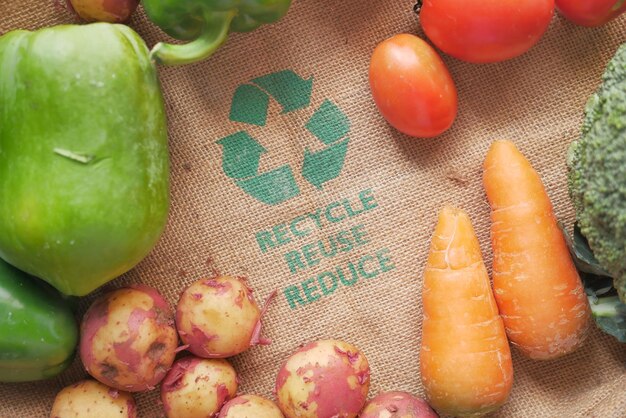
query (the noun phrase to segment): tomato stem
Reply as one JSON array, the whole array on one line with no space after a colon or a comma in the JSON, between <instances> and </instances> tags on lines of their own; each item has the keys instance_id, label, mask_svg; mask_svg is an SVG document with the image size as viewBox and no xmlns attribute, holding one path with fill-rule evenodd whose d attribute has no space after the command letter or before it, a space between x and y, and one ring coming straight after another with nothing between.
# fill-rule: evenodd
<instances>
[{"instance_id":1,"label":"tomato stem","mask_svg":"<svg viewBox=\"0 0 626 418\"><path fill-rule=\"evenodd\" d=\"M423 0L417 0L417 1L413 8L413 11L419 16L421 9L423 5Z\"/></svg>"}]
</instances>

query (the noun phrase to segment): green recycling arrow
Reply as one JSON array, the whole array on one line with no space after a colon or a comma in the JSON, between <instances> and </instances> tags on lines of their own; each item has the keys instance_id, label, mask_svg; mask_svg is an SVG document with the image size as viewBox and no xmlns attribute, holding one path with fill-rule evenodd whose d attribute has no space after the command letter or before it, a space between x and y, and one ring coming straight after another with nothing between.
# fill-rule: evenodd
<instances>
[{"instance_id":1,"label":"green recycling arrow","mask_svg":"<svg viewBox=\"0 0 626 418\"><path fill-rule=\"evenodd\" d=\"M282 107L282 113L289 113L309 106L312 92L313 78L303 79L291 70L285 70L254 79L251 84L243 84L236 89L230 109L230 120L258 126L266 125L270 94Z\"/></svg>"},{"instance_id":2,"label":"green recycling arrow","mask_svg":"<svg viewBox=\"0 0 626 418\"><path fill-rule=\"evenodd\" d=\"M247 193L263 203L270 205L276 205L299 195L300 191L297 184L290 166L284 165L274 170L246 180L241 180L236 183Z\"/></svg>"},{"instance_id":3,"label":"green recycling arrow","mask_svg":"<svg viewBox=\"0 0 626 418\"><path fill-rule=\"evenodd\" d=\"M290 70L285 70L254 79L251 81L259 86L269 93L283 108L283 113L288 113L305 108L310 104L313 82L313 76L306 80L300 77L294 72Z\"/></svg>"},{"instance_id":4,"label":"green recycling arrow","mask_svg":"<svg viewBox=\"0 0 626 418\"><path fill-rule=\"evenodd\" d=\"M257 175L259 168L261 155L267 151L257 141L244 131L241 131L217 141L223 148L222 167L227 176L236 180L238 185L247 193L263 203L274 205L298 195L300 191L290 166L286 165L269 172Z\"/></svg>"},{"instance_id":5,"label":"green recycling arrow","mask_svg":"<svg viewBox=\"0 0 626 418\"><path fill-rule=\"evenodd\" d=\"M316 187L321 189L323 184L338 177L344 164L349 138L323 150L313 153L308 148L305 150L303 167L302 172L304 178Z\"/></svg>"},{"instance_id":6,"label":"green recycling arrow","mask_svg":"<svg viewBox=\"0 0 626 418\"><path fill-rule=\"evenodd\" d=\"M254 176L258 171L261 155L268 151L263 147L257 141L244 131L241 131L217 141L217 143L223 146L223 150L222 167L227 176L234 179L239 179Z\"/></svg>"},{"instance_id":7,"label":"green recycling arrow","mask_svg":"<svg viewBox=\"0 0 626 418\"><path fill-rule=\"evenodd\" d=\"M329 145L339 140L348 134L350 127L350 123L347 117L338 107L328 100L325 100L318 110L312 116L305 126L307 130L319 139L322 143Z\"/></svg>"},{"instance_id":8,"label":"green recycling arrow","mask_svg":"<svg viewBox=\"0 0 626 418\"><path fill-rule=\"evenodd\" d=\"M238 87L234 95L229 116L230 120L258 126L265 126L267 118L267 111L269 104L269 95L256 86L248 84L245 84Z\"/></svg>"},{"instance_id":9,"label":"green recycling arrow","mask_svg":"<svg viewBox=\"0 0 626 418\"><path fill-rule=\"evenodd\" d=\"M276 205L299 195L300 191L291 167L284 165L264 173L259 173L261 155L268 151L244 130L216 141L223 147L222 167L226 175L234 180L242 190L259 201L269 205ZM239 86L234 93L229 116L232 121L258 126L266 126L270 95L282 107L282 114L294 112L309 106L312 94L313 76L305 80L289 69L253 79L251 82ZM350 122L344 113L330 100L325 100L309 119L304 128L327 147L319 151L305 150L302 171L303 178L315 187L321 189L324 184L338 177L344 165L349 141Z\"/></svg>"}]
</instances>

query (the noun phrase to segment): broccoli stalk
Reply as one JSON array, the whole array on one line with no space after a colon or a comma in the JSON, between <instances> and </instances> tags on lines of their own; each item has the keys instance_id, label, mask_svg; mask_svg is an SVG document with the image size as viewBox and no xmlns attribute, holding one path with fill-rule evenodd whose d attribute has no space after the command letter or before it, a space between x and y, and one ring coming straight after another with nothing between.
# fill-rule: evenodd
<instances>
[{"instance_id":1,"label":"broccoli stalk","mask_svg":"<svg viewBox=\"0 0 626 418\"><path fill-rule=\"evenodd\" d=\"M616 338L621 342L626 342L626 305L618 298L616 290L613 286L613 279L605 272L596 259L577 223L574 228L573 240L562 226L562 228L571 253L584 285L589 301L593 317L600 329Z\"/></svg>"},{"instance_id":2,"label":"broccoli stalk","mask_svg":"<svg viewBox=\"0 0 626 418\"><path fill-rule=\"evenodd\" d=\"M596 322L600 328L617 339L622 342L626 342L626 305L620 301L617 296L599 298L597 302L591 304L592 313Z\"/></svg>"},{"instance_id":3,"label":"broccoli stalk","mask_svg":"<svg viewBox=\"0 0 626 418\"><path fill-rule=\"evenodd\" d=\"M620 315L620 309L623 305L617 296L610 296L612 297L595 298L597 299L595 303L592 303L592 310L594 314L597 318L607 318L605 319L613 318Z\"/></svg>"}]
</instances>

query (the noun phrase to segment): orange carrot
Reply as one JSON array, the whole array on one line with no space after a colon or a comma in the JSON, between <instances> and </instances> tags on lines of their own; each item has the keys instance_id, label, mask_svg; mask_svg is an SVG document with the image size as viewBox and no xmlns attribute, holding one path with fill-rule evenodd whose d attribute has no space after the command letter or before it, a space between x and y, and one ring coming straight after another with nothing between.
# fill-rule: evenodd
<instances>
[{"instance_id":1,"label":"orange carrot","mask_svg":"<svg viewBox=\"0 0 626 418\"><path fill-rule=\"evenodd\" d=\"M421 380L430 404L441 413L457 416L477 416L495 410L507 401L513 381L513 372L510 350L503 325L491 288L487 271L483 262L478 241L467 214L459 209L444 207L440 213L438 224L433 235L430 252L424 275L422 298L424 311L420 357Z\"/></svg>"},{"instance_id":2,"label":"orange carrot","mask_svg":"<svg viewBox=\"0 0 626 418\"><path fill-rule=\"evenodd\" d=\"M510 341L529 357L537 359L552 359L571 352L582 344L589 325L589 305L581 282L554 214L551 203L540 178L529 162L510 141L496 141L489 150L484 165L484 185L491 208L492 227L491 232L494 256L493 267L493 278L495 295Z\"/></svg>"}]
</instances>

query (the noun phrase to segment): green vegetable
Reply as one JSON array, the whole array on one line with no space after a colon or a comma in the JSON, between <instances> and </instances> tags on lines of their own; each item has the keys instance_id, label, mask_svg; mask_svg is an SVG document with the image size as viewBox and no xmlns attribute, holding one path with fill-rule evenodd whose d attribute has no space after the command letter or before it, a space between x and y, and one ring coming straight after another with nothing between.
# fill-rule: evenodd
<instances>
[{"instance_id":1,"label":"green vegetable","mask_svg":"<svg viewBox=\"0 0 626 418\"><path fill-rule=\"evenodd\" d=\"M22 270L47 281L65 294L81 296L131 269L148 254L157 241L165 225L169 206L167 133L163 101L156 73L147 48L139 36L127 26L98 23L84 26L67 25L44 29L36 32L14 31L0 37L0 257Z\"/></svg>"},{"instance_id":2,"label":"green vegetable","mask_svg":"<svg viewBox=\"0 0 626 418\"><path fill-rule=\"evenodd\" d=\"M144 0L143 5L148 17L157 25L169 35L180 40L189 40L193 42L182 45L176 45L160 43L155 46L151 54L155 61L169 65L177 65L190 63L202 60L213 54L225 41L230 31L241 32L246 32L254 30L263 24L273 23L283 17L288 10L292 0Z\"/></svg>"},{"instance_id":3,"label":"green vegetable","mask_svg":"<svg viewBox=\"0 0 626 418\"><path fill-rule=\"evenodd\" d=\"M73 359L78 337L78 327L71 311L64 299L51 287L37 279L31 277L0 260L0 382L18 382L39 380L54 377L70 365Z\"/></svg>"},{"instance_id":4,"label":"green vegetable","mask_svg":"<svg viewBox=\"0 0 626 418\"><path fill-rule=\"evenodd\" d=\"M575 224L573 239L564 231L569 248L584 285L590 304L592 314L599 328L622 342L626 343L626 305L619 300L616 290L613 286L613 279L607 275L594 256L579 228Z\"/></svg>"},{"instance_id":5,"label":"green vegetable","mask_svg":"<svg viewBox=\"0 0 626 418\"><path fill-rule=\"evenodd\" d=\"M568 157L569 175L569 189L576 211L577 220L582 234L588 241L591 249L600 266L612 277L620 299L626 302L626 44L619 48L615 56L609 63L603 76L603 83L587 104L581 137L572 144Z\"/></svg>"}]
</instances>

